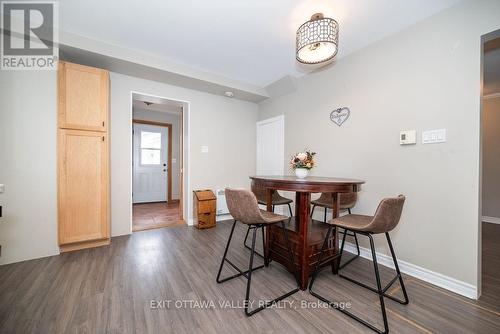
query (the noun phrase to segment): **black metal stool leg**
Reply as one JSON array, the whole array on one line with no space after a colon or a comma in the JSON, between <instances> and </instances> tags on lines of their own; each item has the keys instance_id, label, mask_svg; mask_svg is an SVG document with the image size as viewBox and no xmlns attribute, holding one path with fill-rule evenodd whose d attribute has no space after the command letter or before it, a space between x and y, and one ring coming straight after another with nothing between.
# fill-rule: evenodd
<instances>
[{"instance_id":1,"label":"black metal stool leg","mask_svg":"<svg viewBox=\"0 0 500 334\"><path fill-rule=\"evenodd\" d=\"M324 210L324 221L326 224L327 216L327 207L325 207Z\"/></svg>"},{"instance_id":2,"label":"black metal stool leg","mask_svg":"<svg viewBox=\"0 0 500 334\"><path fill-rule=\"evenodd\" d=\"M353 319L380 334L384 334L389 332L388 324L384 300L387 295L385 293L393 282L384 288L382 288L380 278L377 259L372 234L366 233L370 240L370 244L374 266L377 286L377 289L372 288L339 274L339 276L347 279L352 282L376 292L378 294L379 298L382 316L384 324L384 329L383 331L352 313L344 309L337 307L334 301L329 300L313 291L313 284L318 273L321 259L327 244L327 240L331 231L332 227L330 227L327 234L327 239L326 237L321 251L319 260L317 264L310 283L309 286L309 292L318 299L326 303ZM347 231L344 231L343 240L346 237ZM342 256L343 246L342 247L339 255Z\"/></svg>"},{"instance_id":3,"label":"black metal stool leg","mask_svg":"<svg viewBox=\"0 0 500 334\"><path fill-rule=\"evenodd\" d=\"M384 292L382 289L377 259L375 249L373 238L371 234L368 234L372 255L374 268L375 272L377 287L382 315L384 324L384 332L382 332L372 325L365 321L363 323L374 330L380 333L388 333L389 331L384 299Z\"/></svg>"},{"instance_id":4,"label":"black metal stool leg","mask_svg":"<svg viewBox=\"0 0 500 334\"><path fill-rule=\"evenodd\" d=\"M266 302L265 304L253 309L252 311L249 311L251 282L252 274L253 270L249 269L253 267L253 261L255 250L256 228L253 233L252 244L252 250L249 263L249 267L247 279L247 283L245 299L245 315L250 316L286 298L299 291L299 283L297 275L294 274L297 284L296 288L281 296L271 301ZM290 242L289 244L284 222L282 222L282 225L286 242L288 247L289 252L289 256L291 256L291 261L293 261L293 253L291 253Z\"/></svg>"},{"instance_id":5,"label":"black metal stool leg","mask_svg":"<svg viewBox=\"0 0 500 334\"><path fill-rule=\"evenodd\" d=\"M354 234L355 241L357 250L357 256L361 255L360 254L360 250L358 241L356 232L352 233Z\"/></svg>"},{"instance_id":6,"label":"black metal stool leg","mask_svg":"<svg viewBox=\"0 0 500 334\"><path fill-rule=\"evenodd\" d=\"M247 230L244 241L244 245L246 246L247 239L251 228L249 224Z\"/></svg>"},{"instance_id":7,"label":"black metal stool leg","mask_svg":"<svg viewBox=\"0 0 500 334\"><path fill-rule=\"evenodd\" d=\"M389 298L402 304L405 305L409 303L409 299L406 290L400 270L398 264L393 247L389 234L390 233L385 233L386 237L391 253L395 268L397 275L399 279L400 285L402 289L404 300L400 300L395 298L391 296Z\"/></svg>"},{"instance_id":8,"label":"black metal stool leg","mask_svg":"<svg viewBox=\"0 0 500 334\"><path fill-rule=\"evenodd\" d=\"M224 253L218 273L216 279L217 283L222 283L232 279L240 276L244 276L247 277L248 273L252 271L263 268L265 266L263 265L262 265L247 271L243 271L241 270L227 258L227 254L232 238L236 224L236 219L233 224L227 244ZM226 262L232 266L239 273L223 279L219 279L222 271L223 266L225 262ZM255 233L255 228L254 231Z\"/></svg>"},{"instance_id":9,"label":"black metal stool leg","mask_svg":"<svg viewBox=\"0 0 500 334\"><path fill-rule=\"evenodd\" d=\"M314 204L311 210L310 217L312 217L315 209L316 208L316 204L315 206Z\"/></svg>"},{"instance_id":10,"label":"black metal stool leg","mask_svg":"<svg viewBox=\"0 0 500 334\"><path fill-rule=\"evenodd\" d=\"M330 235L333 228L333 227L330 226L328 230L319 255L318 258L311 280L309 284L309 289L310 293L318 298L320 297L316 296L314 292L312 292L312 287L320 268L321 261L323 257L323 254L327 246Z\"/></svg>"},{"instance_id":11,"label":"black metal stool leg","mask_svg":"<svg viewBox=\"0 0 500 334\"><path fill-rule=\"evenodd\" d=\"M293 217L293 215L290 203L287 204L289 209L290 217Z\"/></svg>"},{"instance_id":12,"label":"black metal stool leg","mask_svg":"<svg viewBox=\"0 0 500 334\"><path fill-rule=\"evenodd\" d=\"M249 225L245 236L244 243L245 248L251 250L251 246L250 248L247 244L247 240L250 230L255 228L257 227L253 226ZM259 252L255 252L256 255L262 258L264 258L264 255L260 254ZM263 233L263 235L263 250L265 246L264 235ZM264 234L264 230L262 226L262 230Z\"/></svg>"},{"instance_id":13,"label":"black metal stool leg","mask_svg":"<svg viewBox=\"0 0 500 334\"><path fill-rule=\"evenodd\" d=\"M339 269L341 269L345 267L353 261L359 257L359 247L358 250L358 254L351 258L343 264L340 265ZM342 242L341 249L342 250L340 254L342 256L343 251L346 237L348 235L347 230L344 229ZM354 235L356 242L357 245L357 237L355 233L352 235Z\"/></svg>"},{"instance_id":14,"label":"black metal stool leg","mask_svg":"<svg viewBox=\"0 0 500 334\"><path fill-rule=\"evenodd\" d=\"M223 281L220 281L220 275L225 261L230 244L234 231L237 222L238 221L234 220L233 225L231 229L230 235L227 243L226 246L224 253L219 269L216 280L218 282L216 283L221 283Z\"/></svg>"},{"instance_id":15,"label":"black metal stool leg","mask_svg":"<svg viewBox=\"0 0 500 334\"><path fill-rule=\"evenodd\" d=\"M253 233L252 242L251 253L249 263L249 271L247 279L247 283L245 299L245 314L248 316L252 315L255 310L251 312L248 311L249 303L249 299L251 284L252 272L251 268L253 267L253 260L255 251L256 231L258 229L254 229Z\"/></svg>"},{"instance_id":16,"label":"black metal stool leg","mask_svg":"<svg viewBox=\"0 0 500 334\"><path fill-rule=\"evenodd\" d=\"M350 236L354 236L355 241L357 250L357 256L361 255L360 254L360 250L358 241L357 237L356 232L352 232L354 233ZM351 209L351 208L346 209L348 210L348 214L352 214Z\"/></svg>"}]
</instances>

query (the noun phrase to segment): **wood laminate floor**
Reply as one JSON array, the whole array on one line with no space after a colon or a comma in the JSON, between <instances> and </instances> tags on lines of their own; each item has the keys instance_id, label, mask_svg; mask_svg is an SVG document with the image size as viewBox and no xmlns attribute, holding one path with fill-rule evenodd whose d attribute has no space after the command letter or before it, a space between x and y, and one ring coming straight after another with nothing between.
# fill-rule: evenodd
<instances>
[{"instance_id":1,"label":"wood laminate floor","mask_svg":"<svg viewBox=\"0 0 500 334\"><path fill-rule=\"evenodd\" d=\"M285 300L291 304L282 304L283 308L267 309L247 319L240 308L227 308L241 306L245 291L246 281L242 277L217 285L215 278L232 222L219 222L215 229L198 230L186 225L145 231L113 239L110 246L67 253L57 256L7 265L0 267L0 333L373 333L337 311L318 306L317 300L306 291L301 291ZM500 310L485 304L459 296L411 277L405 276L410 302L406 307L387 299L386 303L391 333L500 333ZM351 310L381 326L377 296L334 275L327 269L318 276L316 290L333 299L351 303ZM256 271L253 277L252 297L264 300L285 292L293 286L293 278L279 264L271 263L270 267ZM247 264L249 253L242 245L247 226L238 225L228 257L243 268ZM372 282L374 270L370 261L358 259L345 269L344 273ZM383 266L381 273L383 282L389 281L394 272ZM396 285L388 292L397 296L402 292ZM235 273L226 266L224 274Z\"/></svg>"},{"instance_id":2,"label":"wood laminate floor","mask_svg":"<svg viewBox=\"0 0 500 334\"><path fill-rule=\"evenodd\" d=\"M170 203L162 202L152 203L133 204L133 231L139 231L158 228L173 226L185 223L181 218L179 202Z\"/></svg>"},{"instance_id":3,"label":"wood laminate floor","mask_svg":"<svg viewBox=\"0 0 500 334\"><path fill-rule=\"evenodd\" d=\"M482 230L482 294L479 300L486 305L490 305L490 307L500 309L500 224L483 223Z\"/></svg>"}]
</instances>

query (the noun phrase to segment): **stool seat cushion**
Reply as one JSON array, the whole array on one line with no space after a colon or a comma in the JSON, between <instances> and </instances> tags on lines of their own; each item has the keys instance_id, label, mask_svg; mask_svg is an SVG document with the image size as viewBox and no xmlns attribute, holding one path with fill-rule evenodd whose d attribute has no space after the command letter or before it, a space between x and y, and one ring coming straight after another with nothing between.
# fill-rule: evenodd
<instances>
[{"instance_id":1,"label":"stool seat cushion","mask_svg":"<svg viewBox=\"0 0 500 334\"><path fill-rule=\"evenodd\" d=\"M268 223L274 223L287 220L289 219L289 217L271 212L265 211L266 210L261 210L261 213L264 219Z\"/></svg>"},{"instance_id":2,"label":"stool seat cushion","mask_svg":"<svg viewBox=\"0 0 500 334\"><path fill-rule=\"evenodd\" d=\"M376 211L374 216L369 216L353 214L344 216L330 220L328 224L355 231L367 232L372 234L387 233L396 227L400 220L405 199L405 196L399 195L398 197L392 198L386 198L381 201Z\"/></svg>"},{"instance_id":3,"label":"stool seat cushion","mask_svg":"<svg viewBox=\"0 0 500 334\"><path fill-rule=\"evenodd\" d=\"M374 216L361 215L357 214L351 214L347 215L333 219L327 222L328 224L333 225L351 230L360 231L371 232L365 229L369 226Z\"/></svg>"},{"instance_id":4,"label":"stool seat cushion","mask_svg":"<svg viewBox=\"0 0 500 334\"><path fill-rule=\"evenodd\" d=\"M339 210L345 210L353 208L355 206L357 199L357 195L356 191L351 193L339 193ZM333 197L331 193L322 193L318 199L311 201L311 204L321 207L325 207L331 209L333 208Z\"/></svg>"},{"instance_id":5,"label":"stool seat cushion","mask_svg":"<svg viewBox=\"0 0 500 334\"><path fill-rule=\"evenodd\" d=\"M243 189L226 188L225 192L227 205L230 213L235 220L248 225L271 224L290 219L288 217L263 210L259 208L256 196L251 191Z\"/></svg>"},{"instance_id":6,"label":"stool seat cushion","mask_svg":"<svg viewBox=\"0 0 500 334\"><path fill-rule=\"evenodd\" d=\"M278 195L273 195L272 201L272 205L284 205L289 204L293 202L293 200L286 198L276 193L273 193ZM258 198L258 203L262 205L267 205L267 201L266 200L262 198Z\"/></svg>"}]
</instances>

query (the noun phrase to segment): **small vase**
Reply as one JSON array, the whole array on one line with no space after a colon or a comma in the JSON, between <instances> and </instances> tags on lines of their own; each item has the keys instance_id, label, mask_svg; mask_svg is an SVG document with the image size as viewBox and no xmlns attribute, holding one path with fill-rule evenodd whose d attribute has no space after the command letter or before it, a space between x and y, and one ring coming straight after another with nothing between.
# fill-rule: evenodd
<instances>
[{"instance_id":1,"label":"small vase","mask_svg":"<svg viewBox=\"0 0 500 334\"><path fill-rule=\"evenodd\" d=\"M295 170L295 174L297 178L303 179L308 176L308 174L309 170L305 168L296 168Z\"/></svg>"}]
</instances>

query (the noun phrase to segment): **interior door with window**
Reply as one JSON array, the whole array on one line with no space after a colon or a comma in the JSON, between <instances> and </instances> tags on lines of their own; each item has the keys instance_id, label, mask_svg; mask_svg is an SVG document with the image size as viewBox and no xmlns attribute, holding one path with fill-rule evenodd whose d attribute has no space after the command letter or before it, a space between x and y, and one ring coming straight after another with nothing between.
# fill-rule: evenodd
<instances>
[{"instance_id":1,"label":"interior door with window","mask_svg":"<svg viewBox=\"0 0 500 334\"><path fill-rule=\"evenodd\" d=\"M168 163L168 128L155 125L133 123L133 145L134 149L133 156L133 203L139 203L167 201Z\"/></svg>"}]
</instances>

